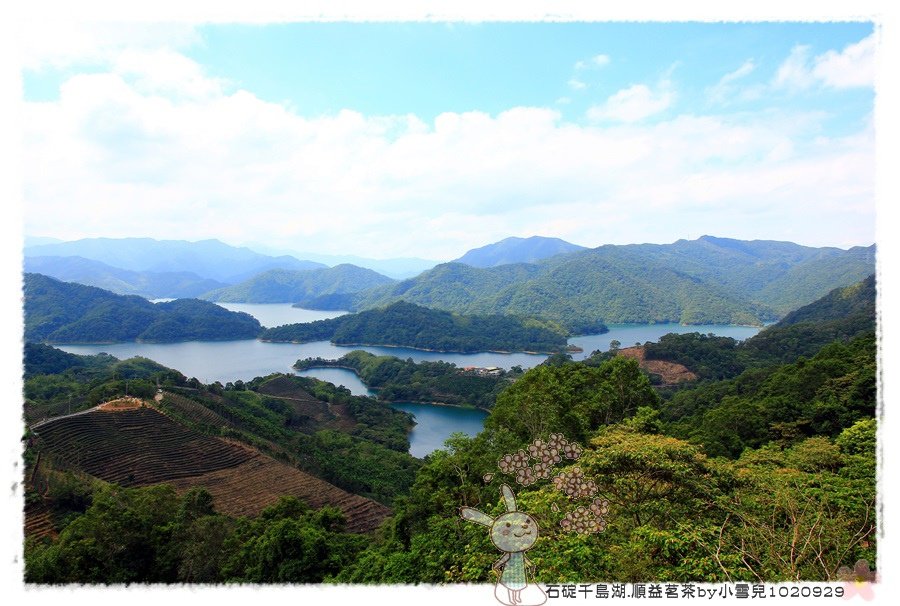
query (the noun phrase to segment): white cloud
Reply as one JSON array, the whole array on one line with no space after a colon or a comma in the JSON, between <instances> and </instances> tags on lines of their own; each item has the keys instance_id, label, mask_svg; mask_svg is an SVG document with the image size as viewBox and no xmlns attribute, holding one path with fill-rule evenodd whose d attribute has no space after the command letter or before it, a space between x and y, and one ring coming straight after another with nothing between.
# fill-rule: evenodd
<instances>
[{"instance_id":1,"label":"white cloud","mask_svg":"<svg viewBox=\"0 0 900 606\"><path fill-rule=\"evenodd\" d=\"M582 81L573 78L569 80L567 84L571 89L576 90L581 90L585 89L587 85Z\"/></svg>"},{"instance_id":2,"label":"white cloud","mask_svg":"<svg viewBox=\"0 0 900 606\"><path fill-rule=\"evenodd\" d=\"M752 59L748 59L739 67L733 71L729 72L722 76L716 84L706 89L706 96L710 103L722 103L735 94L737 87L736 82L744 78L756 70L756 65Z\"/></svg>"},{"instance_id":3,"label":"white cloud","mask_svg":"<svg viewBox=\"0 0 900 606\"><path fill-rule=\"evenodd\" d=\"M774 88L782 88L796 90L808 88L815 83L815 79L809 68L809 63L810 47L803 45L796 45L791 51L787 59L781 64L776 72L772 83Z\"/></svg>"},{"instance_id":4,"label":"white cloud","mask_svg":"<svg viewBox=\"0 0 900 606\"><path fill-rule=\"evenodd\" d=\"M603 67L609 64L611 60L609 56L604 54L600 54L595 56L591 60L592 64L597 67Z\"/></svg>"},{"instance_id":5,"label":"white cloud","mask_svg":"<svg viewBox=\"0 0 900 606\"><path fill-rule=\"evenodd\" d=\"M605 54L599 54L587 60L580 60L575 63L574 68L577 70L581 70L589 68L603 68L611 62L610 56Z\"/></svg>"},{"instance_id":6,"label":"white cloud","mask_svg":"<svg viewBox=\"0 0 900 606\"><path fill-rule=\"evenodd\" d=\"M129 50L182 49L198 43L201 38L192 24L171 23L167 24L131 22L114 23L69 21L58 21L50 19L22 21L18 32L22 66L30 70L39 70L46 67L63 68L80 64L106 64L114 60L122 51Z\"/></svg>"},{"instance_id":7,"label":"white cloud","mask_svg":"<svg viewBox=\"0 0 900 606\"><path fill-rule=\"evenodd\" d=\"M557 110L519 107L497 114L447 112L428 122L413 116L367 116L351 110L311 119L210 78L188 58L167 53L125 55L105 72L74 76L66 81L56 102L27 103L24 110L25 232L67 238L105 235L195 239L214 237L235 243L266 240L271 246L382 257L410 255L452 259L469 248L513 234L549 233L591 246L606 242L665 241L728 230L732 236L779 238L787 228L802 231L791 237L809 243L834 244L834 233L861 243L872 239L873 134L810 143L822 119L819 115L680 116L646 125L638 121L671 106L673 94L663 82L654 91L640 84L613 95L601 109L616 124L584 126L564 121ZM816 221L802 221L814 206Z\"/></svg>"},{"instance_id":8,"label":"white cloud","mask_svg":"<svg viewBox=\"0 0 900 606\"><path fill-rule=\"evenodd\" d=\"M748 59L738 68L732 72L727 73L720 79L719 84L727 84L743 78L751 73L755 70L756 66L752 59Z\"/></svg>"},{"instance_id":9,"label":"white cloud","mask_svg":"<svg viewBox=\"0 0 900 606\"><path fill-rule=\"evenodd\" d=\"M830 50L818 56L810 57L810 47L801 45L795 46L786 60L779 66L772 83L773 87L795 91L807 89L817 85L822 85L834 88L871 87L874 83L874 64L875 40L873 34L858 42L849 45L840 52Z\"/></svg>"},{"instance_id":10,"label":"white cloud","mask_svg":"<svg viewBox=\"0 0 900 606\"><path fill-rule=\"evenodd\" d=\"M602 121L637 122L668 109L674 100L674 93L666 86L661 86L655 91L643 84L635 84L610 96L603 105L591 107L587 113L589 119L593 121Z\"/></svg>"},{"instance_id":11,"label":"white cloud","mask_svg":"<svg viewBox=\"0 0 900 606\"><path fill-rule=\"evenodd\" d=\"M857 43L848 46L841 52L829 51L817 57L813 69L813 74L827 86L838 88L861 87L873 86L875 77L874 68L875 39L873 34Z\"/></svg>"}]
</instances>

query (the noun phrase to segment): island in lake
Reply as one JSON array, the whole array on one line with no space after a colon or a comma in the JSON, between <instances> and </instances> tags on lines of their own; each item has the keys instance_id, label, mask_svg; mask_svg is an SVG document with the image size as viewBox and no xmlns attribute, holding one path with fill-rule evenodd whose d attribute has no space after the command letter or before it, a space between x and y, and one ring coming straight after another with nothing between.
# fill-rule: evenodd
<instances>
[{"instance_id":1,"label":"island in lake","mask_svg":"<svg viewBox=\"0 0 900 606\"><path fill-rule=\"evenodd\" d=\"M286 325L264 330L259 337L262 341L300 343L313 341L328 340L338 345L380 345L406 347L436 351L469 353L483 351L546 353L556 353L570 350L567 340L569 333L563 326L553 321L513 316L487 315L467 315L429 308L405 302L396 302L385 307L308 323ZM592 327L595 333L607 332L607 326L598 323Z\"/></svg>"}]
</instances>

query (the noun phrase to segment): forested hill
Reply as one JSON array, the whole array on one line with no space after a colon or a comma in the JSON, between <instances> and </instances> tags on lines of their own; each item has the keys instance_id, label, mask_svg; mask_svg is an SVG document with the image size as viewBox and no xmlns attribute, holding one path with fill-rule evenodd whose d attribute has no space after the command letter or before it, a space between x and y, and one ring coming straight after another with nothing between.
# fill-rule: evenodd
<instances>
[{"instance_id":1,"label":"forested hill","mask_svg":"<svg viewBox=\"0 0 900 606\"><path fill-rule=\"evenodd\" d=\"M393 284L394 280L372 270L348 264L343 264L330 268L302 271L296 271L279 269L267 271L235 285L215 290L204 294L201 298L211 301L239 303L295 303L309 298L324 295L351 293L382 285Z\"/></svg>"},{"instance_id":2,"label":"forested hill","mask_svg":"<svg viewBox=\"0 0 900 606\"><path fill-rule=\"evenodd\" d=\"M432 350L465 352L488 351L518 351L557 352L566 349L567 335L563 328L554 323L508 316L461 315L427 308L404 302L397 302L383 308L302 324L293 324L267 329L260 335L261 340L283 342L303 342L328 339L337 344L355 345L360 344L401 346ZM596 325L595 330L599 332L605 331L605 327Z\"/></svg>"},{"instance_id":3,"label":"forested hill","mask_svg":"<svg viewBox=\"0 0 900 606\"><path fill-rule=\"evenodd\" d=\"M122 296L98 288L59 281L42 274L25 274L25 340L29 342L86 343L133 341L167 342L193 340L222 340L255 338L262 328L259 322L249 314L228 311L212 303L193 299L181 299L165 303L154 304L138 296Z\"/></svg>"},{"instance_id":4,"label":"forested hill","mask_svg":"<svg viewBox=\"0 0 900 606\"><path fill-rule=\"evenodd\" d=\"M845 249L804 247L790 242L743 241L705 236L694 241L680 240L672 244L611 245L556 256L531 264L512 264L480 269L457 263L442 264L412 279L350 295L329 296L304 302L305 306L336 309L364 310L399 300L462 313L489 314L513 314L541 317L561 322L577 333L582 322L654 322L759 324L773 320L828 293L832 289L858 281L873 273L875 247Z\"/></svg>"},{"instance_id":5,"label":"forested hill","mask_svg":"<svg viewBox=\"0 0 900 606\"><path fill-rule=\"evenodd\" d=\"M874 323L876 312L876 292L875 276L872 275L862 281L843 288L837 288L824 297L786 315L776 326L783 327L806 322L827 322L858 317L864 318L868 323Z\"/></svg>"},{"instance_id":6,"label":"forested hill","mask_svg":"<svg viewBox=\"0 0 900 606\"><path fill-rule=\"evenodd\" d=\"M796 362L800 357L811 358L826 346L836 341L846 342L876 332L876 295L874 275L851 286L835 289L824 297L787 315L784 319L743 342L726 337L719 337L697 333L664 335L657 343L648 343L644 346L646 358L678 362L705 379L721 379L733 377L749 368Z\"/></svg>"}]
</instances>

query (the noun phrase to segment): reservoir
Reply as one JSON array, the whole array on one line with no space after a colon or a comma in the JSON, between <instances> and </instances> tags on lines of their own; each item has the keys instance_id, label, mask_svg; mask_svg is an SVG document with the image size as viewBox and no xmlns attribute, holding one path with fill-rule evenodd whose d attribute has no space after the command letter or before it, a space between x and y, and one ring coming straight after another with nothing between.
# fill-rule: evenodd
<instances>
[{"instance_id":1,"label":"reservoir","mask_svg":"<svg viewBox=\"0 0 900 606\"><path fill-rule=\"evenodd\" d=\"M327 341L300 344L280 343L266 343L255 340L166 343L126 343L91 345L67 345L55 346L66 352L85 355L105 352L121 359L137 356L146 357L205 383L247 380L277 372L293 373L292 365L299 359L310 357L337 358L351 351L361 349L377 355L390 355L419 362L441 360L461 366L495 366L508 369L517 364L526 369L536 366L547 357L541 354L483 352L470 354L429 352L397 347L336 346ZM481 429L486 413L476 409L409 403L396 403L395 407L415 414L417 424L410 435L412 455L422 456L442 446L444 440L457 430L474 436ZM571 337L568 342L585 350L572 356L577 360L583 359L596 350L607 351L612 340L618 340L622 347L658 340L663 334L697 332L727 336L742 340L754 335L760 329L755 327L720 325L636 324L610 324L608 334ZM230 310L251 313L265 326L276 326L288 323L305 322L339 316L346 312L324 312L295 308L288 304L219 304ZM347 387L355 395L373 395L352 371L329 368L308 370L298 374L314 377Z\"/></svg>"}]
</instances>

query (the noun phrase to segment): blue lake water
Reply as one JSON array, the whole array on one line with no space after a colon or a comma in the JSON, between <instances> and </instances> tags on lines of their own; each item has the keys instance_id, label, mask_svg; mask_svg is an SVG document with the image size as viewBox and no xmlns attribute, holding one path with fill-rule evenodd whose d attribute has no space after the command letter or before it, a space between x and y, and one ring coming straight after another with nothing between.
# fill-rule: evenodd
<instances>
[{"instance_id":1,"label":"blue lake water","mask_svg":"<svg viewBox=\"0 0 900 606\"><path fill-rule=\"evenodd\" d=\"M293 372L292 365L299 359L310 357L337 358L353 350L361 349L377 355L389 355L421 361L443 360L462 366L495 366L508 369L516 364L529 369L545 359L546 355L517 353L507 354L486 352L471 354L429 352L397 347L342 347L323 341L302 344L266 343L255 340L169 343L126 343L95 345L71 345L57 346L62 350L77 354L95 354L103 351L122 359L137 356L145 357L207 383L246 380L276 372ZM412 412L416 417L417 424L411 435L411 452L416 456L422 456L442 446L444 440L457 430L472 435L480 430L486 413L478 410L425 404L398 403L396 407ZM610 331L602 335L573 337L568 342L585 350L572 356L575 360L583 359L595 350L607 351L612 340L618 340L623 347L655 340L667 333L700 332L745 339L757 333L759 329L753 327L718 325L683 326L678 324L618 324L609 326ZM345 312L323 312L294 308L287 304L221 304L228 309L250 313L267 326L295 322L306 322L340 315ZM348 388L356 395L373 395L352 371L333 369L312 369L298 374L316 377Z\"/></svg>"},{"instance_id":2,"label":"blue lake water","mask_svg":"<svg viewBox=\"0 0 900 606\"><path fill-rule=\"evenodd\" d=\"M253 304L231 303L216 303L220 306L231 311L244 312L254 316L265 327L275 327L293 323L302 323L338 317L347 313L346 311L326 311L310 310L294 307L290 304Z\"/></svg>"},{"instance_id":3,"label":"blue lake water","mask_svg":"<svg viewBox=\"0 0 900 606\"><path fill-rule=\"evenodd\" d=\"M429 404L404 402L391 403L394 408L413 414L415 419L416 423L410 434L410 454L421 458L435 451L444 447L444 442L455 432L460 432L473 437L482 431L487 413L482 410Z\"/></svg>"},{"instance_id":4,"label":"blue lake water","mask_svg":"<svg viewBox=\"0 0 900 606\"><path fill-rule=\"evenodd\" d=\"M573 337L568 340L569 344L581 347L585 351L573 354L573 359L577 360L586 359L594 350L607 351L612 340L617 340L621 343L621 347L629 347L649 341L656 341L665 334L674 333L682 334L697 332L703 334L712 333L718 336L732 337L738 340L743 340L753 336L759 332L759 327L728 325L683 325L675 323L662 323L658 324L608 324L609 332L599 335L594 335Z\"/></svg>"}]
</instances>

